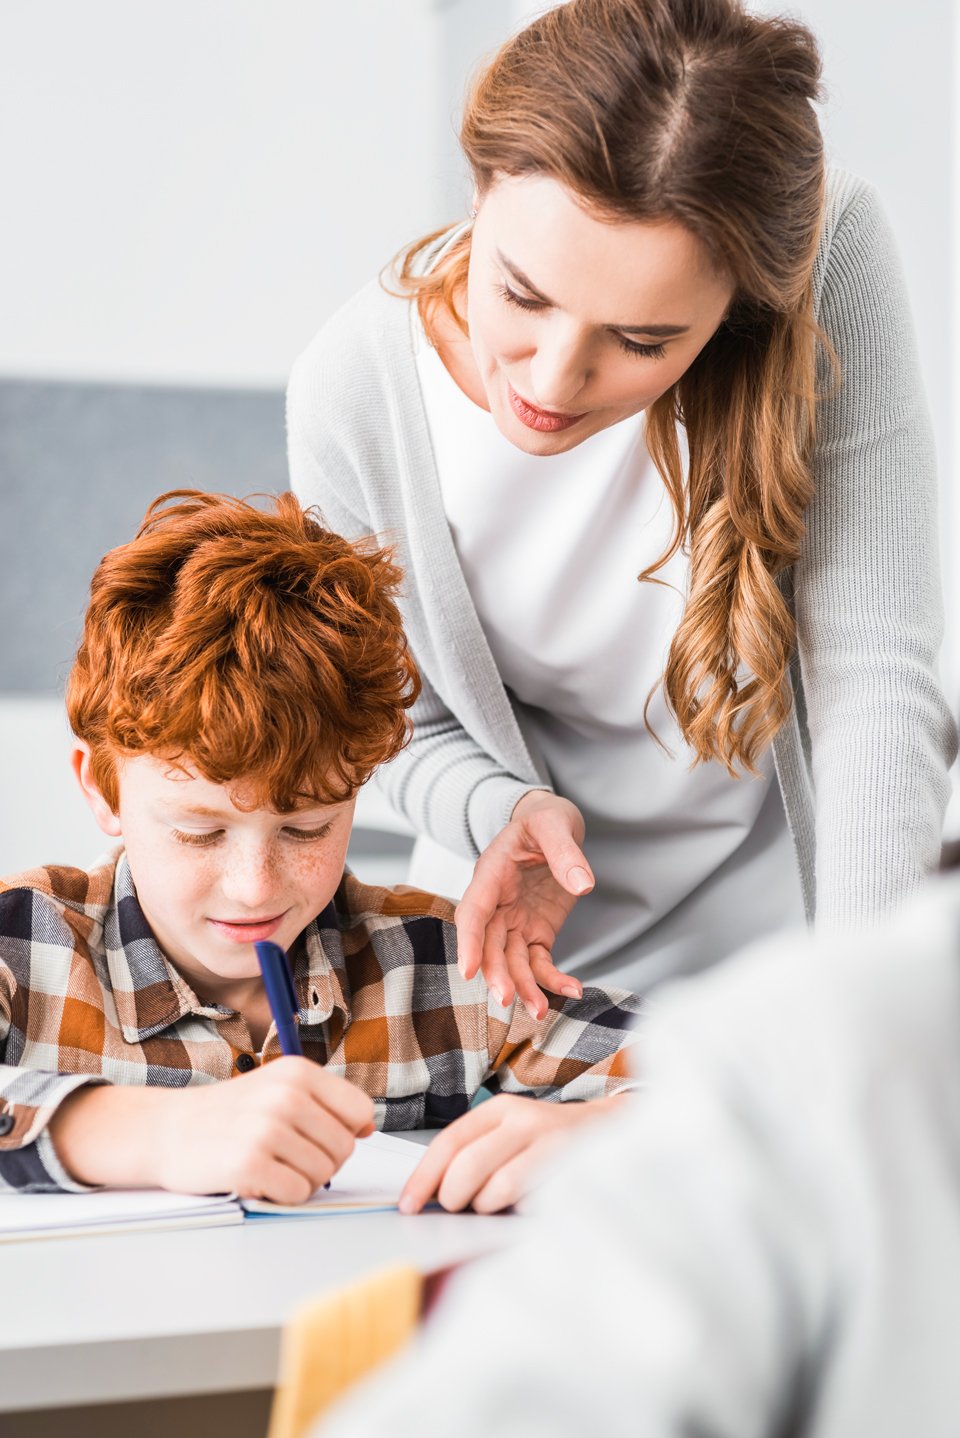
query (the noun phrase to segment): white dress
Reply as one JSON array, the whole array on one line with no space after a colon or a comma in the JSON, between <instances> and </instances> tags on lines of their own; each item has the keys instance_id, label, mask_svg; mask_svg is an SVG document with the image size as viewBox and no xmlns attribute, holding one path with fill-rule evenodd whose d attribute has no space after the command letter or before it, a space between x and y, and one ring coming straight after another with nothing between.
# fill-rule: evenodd
<instances>
[{"instance_id":1,"label":"white dress","mask_svg":"<svg viewBox=\"0 0 960 1438\"><path fill-rule=\"evenodd\" d=\"M491 416L462 393L421 331L417 345L417 364L447 521L480 622L528 742L542 755L556 791L578 804L587 824L585 850L596 875L596 891L576 905L555 948L559 963L582 976L636 986L641 959L644 987L669 972L699 968L766 930L803 921L797 870L769 755L758 778L732 779L717 762L696 767L664 702L660 682L671 639L682 613L688 577L686 557L678 553L658 575L664 584L638 583L637 574L663 554L672 530L672 507L645 445L643 415L621 421L559 456L529 456L503 437ZM449 875L425 872L420 864L416 879L450 891ZM644 724L644 706L650 691L649 721L669 752L664 752Z\"/></svg>"}]
</instances>

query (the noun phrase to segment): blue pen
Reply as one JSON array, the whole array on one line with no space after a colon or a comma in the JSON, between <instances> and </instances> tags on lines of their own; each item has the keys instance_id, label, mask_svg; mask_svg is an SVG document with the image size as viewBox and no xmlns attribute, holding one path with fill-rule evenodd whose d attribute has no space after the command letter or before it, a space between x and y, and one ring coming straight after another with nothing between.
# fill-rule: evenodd
<instances>
[{"instance_id":1,"label":"blue pen","mask_svg":"<svg viewBox=\"0 0 960 1438\"><path fill-rule=\"evenodd\" d=\"M277 1028L279 1042L283 1055L303 1056L296 1019L298 1010L289 962L284 949L270 941L261 941L254 944L271 1012ZM328 1190L331 1186L329 1181L323 1187Z\"/></svg>"},{"instance_id":2,"label":"blue pen","mask_svg":"<svg viewBox=\"0 0 960 1438\"><path fill-rule=\"evenodd\" d=\"M296 1020L298 1010L288 958L283 948L269 941L261 941L254 944L270 1008L276 1027L281 1050L284 1055L303 1056Z\"/></svg>"}]
</instances>

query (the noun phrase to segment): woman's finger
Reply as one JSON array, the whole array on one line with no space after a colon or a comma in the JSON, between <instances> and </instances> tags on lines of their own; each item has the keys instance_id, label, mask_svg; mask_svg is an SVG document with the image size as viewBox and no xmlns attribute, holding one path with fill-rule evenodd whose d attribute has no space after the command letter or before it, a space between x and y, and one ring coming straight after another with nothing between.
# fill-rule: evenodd
<instances>
[{"instance_id":1,"label":"woman's finger","mask_svg":"<svg viewBox=\"0 0 960 1438\"><path fill-rule=\"evenodd\" d=\"M455 923L457 935L458 967L465 980L473 978L482 965L484 941L488 926L496 912L501 900L501 887L494 866L484 865L482 855L472 878L455 910Z\"/></svg>"},{"instance_id":2,"label":"woman's finger","mask_svg":"<svg viewBox=\"0 0 960 1438\"><path fill-rule=\"evenodd\" d=\"M529 953L531 970L536 981L543 990L574 999L581 999L583 991L582 983L572 975L564 973L554 965L549 951L543 945L535 944L529 946Z\"/></svg>"},{"instance_id":3,"label":"woman's finger","mask_svg":"<svg viewBox=\"0 0 960 1438\"><path fill-rule=\"evenodd\" d=\"M589 863L574 836L575 817L571 805L543 807L531 812L524 822L530 835L536 842L556 882L568 892L578 897L593 889L595 881Z\"/></svg>"},{"instance_id":4,"label":"woman's finger","mask_svg":"<svg viewBox=\"0 0 960 1438\"><path fill-rule=\"evenodd\" d=\"M507 932L504 950L505 963L518 996L532 1019L538 1021L544 1017L548 1010L548 1001L538 986L531 969L528 945L519 932L514 929Z\"/></svg>"},{"instance_id":5,"label":"woman's finger","mask_svg":"<svg viewBox=\"0 0 960 1438\"><path fill-rule=\"evenodd\" d=\"M484 937L481 968L485 981L499 1003L503 1006L510 1004L514 996L514 985L508 968L505 951L507 936L506 924L503 915L497 912L489 923Z\"/></svg>"}]
</instances>

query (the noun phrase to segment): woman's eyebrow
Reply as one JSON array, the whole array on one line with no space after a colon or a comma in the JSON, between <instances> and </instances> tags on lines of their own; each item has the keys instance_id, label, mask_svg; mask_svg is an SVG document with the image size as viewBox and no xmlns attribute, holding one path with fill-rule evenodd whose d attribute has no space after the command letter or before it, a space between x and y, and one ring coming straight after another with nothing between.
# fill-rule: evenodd
<instances>
[{"instance_id":1,"label":"woman's eyebrow","mask_svg":"<svg viewBox=\"0 0 960 1438\"><path fill-rule=\"evenodd\" d=\"M629 334L642 334L662 338L674 337L689 332L690 325L651 324L647 325L627 325L612 323L605 327ZM512 278L530 294L544 304L553 307L554 303L537 288L522 271L511 262L498 248L496 254L500 263L508 272Z\"/></svg>"},{"instance_id":2,"label":"woman's eyebrow","mask_svg":"<svg viewBox=\"0 0 960 1438\"><path fill-rule=\"evenodd\" d=\"M553 302L540 291L533 284L524 273L520 270L498 249L496 253L498 259L514 280L527 290L531 294L544 303L552 306Z\"/></svg>"}]
</instances>

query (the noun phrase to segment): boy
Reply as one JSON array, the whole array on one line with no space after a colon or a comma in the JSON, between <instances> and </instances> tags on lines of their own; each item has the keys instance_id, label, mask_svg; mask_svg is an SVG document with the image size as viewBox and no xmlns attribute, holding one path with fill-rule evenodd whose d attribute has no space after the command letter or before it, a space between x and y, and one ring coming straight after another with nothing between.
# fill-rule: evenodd
<instances>
[{"instance_id":1,"label":"boy","mask_svg":"<svg viewBox=\"0 0 960 1438\"><path fill-rule=\"evenodd\" d=\"M428 1152L404 1192L402 1208L414 1212L435 1195L447 1208L499 1209L520 1197L554 1135L609 1107L608 1097L630 1086L625 1054L640 1001L625 993L588 990L580 1000L555 1000L539 1024L518 1003L504 1009L481 983L458 975L451 905L416 891L367 888L343 871L356 791L403 744L418 683L394 598L400 575L386 552L329 534L287 494L262 511L238 499L181 491L156 500L133 542L108 553L95 572L82 640L67 689L76 774L101 829L124 843L91 872L50 867L0 883L0 1187L34 1190L146 1185L301 1202L330 1177L373 1125L394 1130L454 1122ZM289 950L305 1058L281 1058L252 945L268 937ZM470 1111L471 1100L484 1082L504 1095Z\"/></svg>"}]
</instances>

